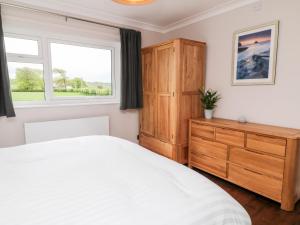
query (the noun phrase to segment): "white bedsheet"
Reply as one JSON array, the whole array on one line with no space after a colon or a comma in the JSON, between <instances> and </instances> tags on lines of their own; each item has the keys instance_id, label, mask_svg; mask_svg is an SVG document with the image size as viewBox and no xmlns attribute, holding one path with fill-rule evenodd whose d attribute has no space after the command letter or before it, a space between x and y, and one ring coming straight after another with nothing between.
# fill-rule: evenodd
<instances>
[{"instance_id":1,"label":"white bedsheet","mask_svg":"<svg viewBox=\"0 0 300 225\"><path fill-rule=\"evenodd\" d=\"M250 225L251 221L247 213L230 195L201 175L183 166L149 151L133 143L117 138L106 136L89 136L27 145L9 148L0 149L0 225Z\"/></svg>"}]
</instances>

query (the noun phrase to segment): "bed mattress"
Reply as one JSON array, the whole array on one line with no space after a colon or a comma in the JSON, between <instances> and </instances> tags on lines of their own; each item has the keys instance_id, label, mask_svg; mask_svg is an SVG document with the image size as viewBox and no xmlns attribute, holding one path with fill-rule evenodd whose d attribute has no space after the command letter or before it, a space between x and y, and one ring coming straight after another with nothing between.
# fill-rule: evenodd
<instances>
[{"instance_id":1,"label":"bed mattress","mask_svg":"<svg viewBox=\"0 0 300 225\"><path fill-rule=\"evenodd\" d=\"M203 176L186 167L152 152L138 145L119 138L107 136L86 136L88 137L73 138L0 149L0 225L250 225L251 221L247 213L242 206L223 190Z\"/></svg>"}]
</instances>

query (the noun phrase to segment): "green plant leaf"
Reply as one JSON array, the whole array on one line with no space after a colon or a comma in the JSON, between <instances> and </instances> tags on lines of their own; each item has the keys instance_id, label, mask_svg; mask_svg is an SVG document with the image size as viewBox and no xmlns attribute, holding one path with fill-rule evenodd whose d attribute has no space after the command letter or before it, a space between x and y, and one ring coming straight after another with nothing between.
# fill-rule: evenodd
<instances>
[{"instance_id":1,"label":"green plant leaf","mask_svg":"<svg viewBox=\"0 0 300 225\"><path fill-rule=\"evenodd\" d=\"M204 108L207 109L211 109L211 110L215 108L217 103L221 98L217 91L209 89L208 90L204 90L203 88L201 89L199 89L199 91L201 98L201 102Z\"/></svg>"}]
</instances>

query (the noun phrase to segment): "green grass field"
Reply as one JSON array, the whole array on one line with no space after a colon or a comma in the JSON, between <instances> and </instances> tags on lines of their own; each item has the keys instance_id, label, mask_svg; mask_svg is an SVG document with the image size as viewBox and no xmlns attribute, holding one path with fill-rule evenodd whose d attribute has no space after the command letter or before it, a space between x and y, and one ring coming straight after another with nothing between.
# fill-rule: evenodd
<instances>
[{"instance_id":1,"label":"green grass field","mask_svg":"<svg viewBox=\"0 0 300 225\"><path fill-rule=\"evenodd\" d=\"M12 92L12 95L13 101L41 101L45 100L44 92ZM71 97L82 96L86 96L88 95L78 92L54 92L54 96L59 97ZM90 96L94 96L96 95L92 95Z\"/></svg>"},{"instance_id":2,"label":"green grass field","mask_svg":"<svg viewBox=\"0 0 300 225\"><path fill-rule=\"evenodd\" d=\"M44 92L12 92L12 95L13 101L43 101L45 99L44 94Z\"/></svg>"}]
</instances>

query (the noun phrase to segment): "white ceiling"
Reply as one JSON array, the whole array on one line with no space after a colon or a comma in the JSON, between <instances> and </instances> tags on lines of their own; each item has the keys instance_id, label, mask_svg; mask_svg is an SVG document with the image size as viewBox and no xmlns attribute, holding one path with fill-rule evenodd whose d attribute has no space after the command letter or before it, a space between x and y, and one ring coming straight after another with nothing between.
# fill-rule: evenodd
<instances>
[{"instance_id":1,"label":"white ceiling","mask_svg":"<svg viewBox=\"0 0 300 225\"><path fill-rule=\"evenodd\" d=\"M110 0L29 0L7 0L3 2L10 2L18 4L24 4L41 8L51 9L57 11L75 14L100 20L115 23L141 28L162 32L166 32L203 19L250 4L260 0L155 0L152 4L141 6L127 6L118 4Z\"/></svg>"},{"instance_id":2,"label":"white ceiling","mask_svg":"<svg viewBox=\"0 0 300 225\"><path fill-rule=\"evenodd\" d=\"M64 2L77 5L84 8L88 8L90 7L96 10L102 11L116 15L140 21L146 23L152 24L158 26L166 26L177 21L185 18L195 14L199 12L204 11L211 8L224 3L232 0L155 0L152 4L141 6L127 6L118 4L110 0L64 0Z\"/></svg>"}]
</instances>

